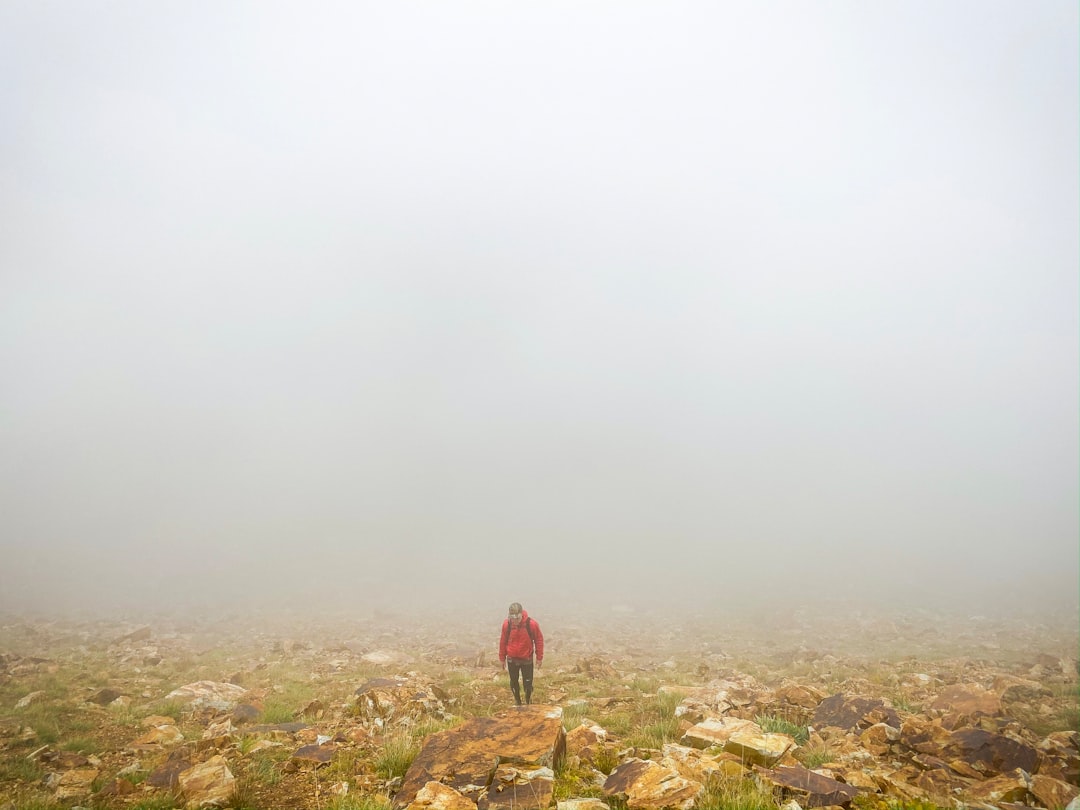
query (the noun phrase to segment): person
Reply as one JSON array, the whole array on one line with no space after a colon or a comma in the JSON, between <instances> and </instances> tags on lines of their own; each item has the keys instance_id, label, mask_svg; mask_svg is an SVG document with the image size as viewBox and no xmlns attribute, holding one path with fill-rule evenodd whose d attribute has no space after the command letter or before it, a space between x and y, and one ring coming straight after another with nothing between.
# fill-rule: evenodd
<instances>
[{"instance_id":1,"label":"person","mask_svg":"<svg viewBox=\"0 0 1080 810\"><path fill-rule=\"evenodd\" d=\"M499 644L499 658L503 670L509 670L510 686L517 706L522 705L521 692L521 685L524 686L525 703L530 705L533 689L534 661L535 653L535 668L541 668L544 655L544 640L539 624L527 614L519 602L514 602L509 607L508 617L503 621ZM523 684L519 684L519 674Z\"/></svg>"}]
</instances>

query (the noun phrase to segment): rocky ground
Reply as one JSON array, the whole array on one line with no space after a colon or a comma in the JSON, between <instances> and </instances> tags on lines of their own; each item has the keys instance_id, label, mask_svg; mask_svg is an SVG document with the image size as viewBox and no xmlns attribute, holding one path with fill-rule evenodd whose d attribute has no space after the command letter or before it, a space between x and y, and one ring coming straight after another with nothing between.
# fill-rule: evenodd
<instances>
[{"instance_id":1,"label":"rocky ground","mask_svg":"<svg viewBox=\"0 0 1080 810\"><path fill-rule=\"evenodd\" d=\"M0 615L0 808L156 808L215 806L246 808L487 808L520 806L717 808L967 806L1075 808L1080 774L1077 618L952 617L924 611L879 616L850 608L825 616L807 611L734 617L723 613L661 617L621 609L560 616L535 607L548 643L531 710L515 711L495 654L500 614L424 619L385 615L300 617L294 616L141 617L140 621L78 621Z\"/></svg>"}]
</instances>

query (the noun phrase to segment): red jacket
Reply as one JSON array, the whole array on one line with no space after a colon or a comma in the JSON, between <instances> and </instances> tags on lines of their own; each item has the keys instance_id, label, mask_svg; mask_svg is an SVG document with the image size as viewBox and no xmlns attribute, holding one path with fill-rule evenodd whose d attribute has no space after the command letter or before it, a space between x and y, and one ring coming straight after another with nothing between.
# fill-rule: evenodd
<instances>
[{"instance_id":1,"label":"red jacket","mask_svg":"<svg viewBox=\"0 0 1080 810\"><path fill-rule=\"evenodd\" d=\"M544 642L542 632L537 622L529 617L527 611L522 610L522 619L516 628L511 627L509 618L504 619L501 629L499 645L499 662L505 662L507 656L522 659L532 659L534 648L537 662L543 661L544 652ZM532 631L532 637L530 637L527 623Z\"/></svg>"}]
</instances>

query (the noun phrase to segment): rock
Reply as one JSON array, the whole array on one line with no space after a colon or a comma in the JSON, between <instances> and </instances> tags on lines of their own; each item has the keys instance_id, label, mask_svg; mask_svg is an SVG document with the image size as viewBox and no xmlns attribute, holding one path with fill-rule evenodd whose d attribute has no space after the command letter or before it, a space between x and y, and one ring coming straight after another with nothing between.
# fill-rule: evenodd
<instances>
[{"instance_id":1,"label":"rock","mask_svg":"<svg viewBox=\"0 0 1080 810\"><path fill-rule=\"evenodd\" d=\"M999 695L985 690L975 685L956 684L945 688L928 707L928 713L932 716L942 717L942 722L947 728L954 729L970 724L982 717L996 717L1001 715L1002 707Z\"/></svg>"},{"instance_id":2,"label":"rock","mask_svg":"<svg viewBox=\"0 0 1080 810\"><path fill-rule=\"evenodd\" d=\"M236 726L248 723L253 723L259 719L262 714L262 710L256 706L249 703L240 703L233 709L231 717Z\"/></svg>"},{"instance_id":3,"label":"rock","mask_svg":"<svg viewBox=\"0 0 1080 810\"><path fill-rule=\"evenodd\" d=\"M88 702L103 706L106 706L122 696L121 691L111 688L103 688L98 690L87 699Z\"/></svg>"},{"instance_id":4,"label":"rock","mask_svg":"<svg viewBox=\"0 0 1080 810\"><path fill-rule=\"evenodd\" d=\"M152 715L144 718L139 722L143 727L150 728L165 725L175 725L176 721L172 717L164 715Z\"/></svg>"},{"instance_id":5,"label":"rock","mask_svg":"<svg viewBox=\"0 0 1080 810\"><path fill-rule=\"evenodd\" d=\"M612 665L608 662L598 657L594 656L579 659L576 664L573 671L580 674L584 674L589 678L606 680L611 679L616 679L619 677L618 673Z\"/></svg>"},{"instance_id":6,"label":"rock","mask_svg":"<svg viewBox=\"0 0 1080 810\"><path fill-rule=\"evenodd\" d=\"M1038 769L1039 773L1073 784L1080 784L1080 734L1076 731L1051 732L1038 746L1043 759Z\"/></svg>"},{"instance_id":7,"label":"rock","mask_svg":"<svg viewBox=\"0 0 1080 810\"><path fill-rule=\"evenodd\" d=\"M770 767L783 757L790 750L795 747L795 740L787 735L776 733L754 733L750 731L732 733L724 745L724 751L739 757L742 762Z\"/></svg>"},{"instance_id":8,"label":"rock","mask_svg":"<svg viewBox=\"0 0 1080 810\"><path fill-rule=\"evenodd\" d=\"M941 726L939 721L931 721L924 717L910 716L900 726L900 741L902 745L917 752L929 754L940 754L944 746L948 744L952 736L951 732Z\"/></svg>"},{"instance_id":9,"label":"rock","mask_svg":"<svg viewBox=\"0 0 1080 810\"><path fill-rule=\"evenodd\" d=\"M152 750L165 746L176 744L184 740L184 736L177 726L170 723L153 727L145 734L139 737L127 746L131 750Z\"/></svg>"},{"instance_id":10,"label":"rock","mask_svg":"<svg viewBox=\"0 0 1080 810\"><path fill-rule=\"evenodd\" d=\"M982 802L992 804L999 804L1005 802L1025 803L1029 796L1026 780L1018 775L1001 775L975 784L968 788L966 792L967 797L976 802Z\"/></svg>"},{"instance_id":11,"label":"rock","mask_svg":"<svg viewBox=\"0 0 1080 810\"><path fill-rule=\"evenodd\" d=\"M888 753L891 745L900 740L900 730L884 723L877 723L863 731L859 737L860 743L867 751L878 756L883 756Z\"/></svg>"},{"instance_id":12,"label":"rock","mask_svg":"<svg viewBox=\"0 0 1080 810\"><path fill-rule=\"evenodd\" d=\"M527 766L499 764L496 770L487 793L478 806L489 808L505 808L513 810L521 805L523 801L529 806L544 808L550 806L554 784L554 771L550 767L531 765Z\"/></svg>"},{"instance_id":13,"label":"rock","mask_svg":"<svg viewBox=\"0 0 1080 810\"><path fill-rule=\"evenodd\" d=\"M557 802L557 810L609 810L609 805L601 800L596 798L576 798Z\"/></svg>"},{"instance_id":14,"label":"rock","mask_svg":"<svg viewBox=\"0 0 1080 810\"><path fill-rule=\"evenodd\" d=\"M827 697L824 693L810 686L799 684L787 684L776 691L775 696L779 702L809 710L814 710Z\"/></svg>"},{"instance_id":15,"label":"rock","mask_svg":"<svg viewBox=\"0 0 1080 810\"><path fill-rule=\"evenodd\" d=\"M915 784L920 772L916 767L911 766L890 772L875 771L873 777L880 791L887 796L898 798L906 802L920 802L926 800L927 794L925 790Z\"/></svg>"},{"instance_id":16,"label":"rock","mask_svg":"<svg viewBox=\"0 0 1080 810\"><path fill-rule=\"evenodd\" d=\"M16 702L14 707L16 710L26 708L32 704L41 700L45 697L46 692L42 690L38 690L29 693Z\"/></svg>"},{"instance_id":17,"label":"rock","mask_svg":"<svg viewBox=\"0 0 1080 810\"><path fill-rule=\"evenodd\" d=\"M1035 797L1041 806L1050 810L1058 810L1068 805L1076 799L1080 791L1076 784L1068 783L1058 779L1040 774L1036 774L1031 777L1029 790Z\"/></svg>"},{"instance_id":18,"label":"rock","mask_svg":"<svg viewBox=\"0 0 1080 810\"><path fill-rule=\"evenodd\" d=\"M603 785L603 794L623 799L630 810L645 808L656 810L660 808L677 808L681 810L689 810L705 789L700 782L684 778L674 769L655 762L634 758L622 764L612 772Z\"/></svg>"},{"instance_id":19,"label":"rock","mask_svg":"<svg viewBox=\"0 0 1080 810\"><path fill-rule=\"evenodd\" d=\"M571 756L579 756L582 750L599 742L607 740L607 731L592 721L585 718L580 725L566 734L566 753Z\"/></svg>"},{"instance_id":20,"label":"rock","mask_svg":"<svg viewBox=\"0 0 1080 810\"><path fill-rule=\"evenodd\" d=\"M972 781L959 776L952 770L946 767L934 767L923 771L915 776L913 781L914 785L923 790L928 797L937 801L940 805L945 807L952 806L957 796L972 786Z\"/></svg>"},{"instance_id":21,"label":"rock","mask_svg":"<svg viewBox=\"0 0 1080 810\"><path fill-rule=\"evenodd\" d=\"M722 719L706 719L687 730L682 737L682 742L687 745L701 749L717 746L723 746L734 733L745 732L760 734L764 731L753 721L730 717L726 717Z\"/></svg>"},{"instance_id":22,"label":"rock","mask_svg":"<svg viewBox=\"0 0 1080 810\"><path fill-rule=\"evenodd\" d=\"M313 699L304 706L295 712L294 717L308 719L321 719L325 713L326 707L324 702L319 699Z\"/></svg>"},{"instance_id":23,"label":"rock","mask_svg":"<svg viewBox=\"0 0 1080 810\"><path fill-rule=\"evenodd\" d=\"M403 808L411 804L423 787L432 780L449 785L476 803L481 810L489 806L515 803L515 807L544 809L551 800L552 779L526 776L530 769L544 768L553 769L565 754L565 733L561 726L562 710L556 706L532 705L504 711L489 717L475 718L451 729L430 735L404 777L400 788L393 798L393 808ZM514 780L492 797L485 786L494 786L498 767L509 764L523 772L514 774ZM527 779L527 784L518 785L518 778Z\"/></svg>"},{"instance_id":24,"label":"rock","mask_svg":"<svg viewBox=\"0 0 1080 810\"><path fill-rule=\"evenodd\" d=\"M453 788L436 781L428 781L417 793L414 799L408 806L408 810L477 810L476 803Z\"/></svg>"},{"instance_id":25,"label":"rock","mask_svg":"<svg viewBox=\"0 0 1080 810\"><path fill-rule=\"evenodd\" d=\"M304 745L292 754L291 760L295 761L308 762L314 763L316 767L326 764L332 761L334 753L336 752L337 746L330 744Z\"/></svg>"},{"instance_id":26,"label":"rock","mask_svg":"<svg viewBox=\"0 0 1080 810\"><path fill-rule=\"evenodd\" d=\"M166 695L166 700L177 700L188 704L193 708L211 708L230 712L237 704L247 690L234 684L204 680L183 685Z\"/></svg>"},{"instance_id":27,"label":"rock","mask_svg":"<svg viewBox=\"0 0 1080 810\"><path fill-rule=\"evenodd\" d=\"M978 729L965 728L953 732L948 744L943 750L945 760L959 759L968 764L976 771L985 776L995 776L1011 772L1018 768L1030 773L1034 770L1039 757L1038 750L1005 736Z\"/></svg>"},{"instance_id":28,"label":"rock","mask_svg":"<svg viewBox=\"0 0 1080 810\"><path fill-rule=\"evenodd\" d=\"M800 766L780 766L774 770L758 767L754 767L754 772L761 780L784 789L786 794L793 794L803 808L833 806L847 807L859 792L857 788L834 779L819 774Z\"/></svg>"},{"instance_id":29,"label":"rock","mask_svg":"<svg viewBox=\"0 0 1080 810\"><path fill-rule=\"evenodd\" d=\"M161 789L173 789L178 783L179 775L192 766L185 752L177 751L170 755L167 761L149 773L145 781L148 786Z\"/></svg>"},{"instance_id":30,"label":"rock","mask_svg":"<svg viewBox=\"0 0 1080 810\"><path fill-rule=\"evenodd\" d=\"M65 771L59 778L56 784L56 791L54 798L58 801L62 801L81 798L89 795L92 791L92 784L99 774L99 770L95 768L78 768L73 770Z\"/></svg>"},{"instance_id":31,"label":"rock","mask_svg":"<svg viewBox=\"0 0 1080 810\"><path fill-rule=\"evenodd\" d=\"M900 728L901 722L895 710L886 706L882 700L862 697L847 698L842 694L836 694L825 699L818 705L814 713L812 723L815 728L833 726L848 731L867 728L872 725L883 722L895 728Z\"/></svg>"},{"instance_id":32,"label":"rock","mask_svg":"<svg viewBox=\"0 0 1080 810\"><path fill-rule=\"evenodd\" d=\"M136 788L134 784L125 778L119 777L111 781L95 794L96 797L101 798L117 797L130 795L136 792Z\"/></svg>"},{"instance_id":33,"label":"rock","mask_svg":"<svg viewBox=\"0 0 1080 810\"><path fill-rule=\"evenodd\" d=\"M222 807L226 805L236 790L236 781L223 756L215 755L207 761L194 766L178 774L178 785L184 796L187 808Z\"/></svg>"},{"instance_id":34,"label":"rock","mask_svg":"<svg viewBox=\"0 0 1080 810\"><path fill-rule=\"evenodd\" d=\"M441 718L449 717L445 704L446 694L429 680L418 678L408 679L388 678L369 680L355 691L354 708L357 714L364 719L375 721L383 721L399 717L417 717L425 715Z\"/></svg>"},{"instance_id":35,"label":"rock","mask_svg":"<svg viewBox=\"0 0 1080 810\"><path fill-rule=\"evenodd\" d=\"M695 748L668 743L663 746L661 764L676 770L684 777L706 784L710 779L732 775L732 765L737 768L736 775L746 771L732 759L724 759L709 755Z\"/></svg>"},{"instance_id":36,"label":"rock","mask_svg":"<svg viewBox=\"0 0 1080 810\"><path fill-rule=\"evenodd\" d=\"M407 657L391 651L377 650L365 654L361 656L361 660L365 663L382 666L392 665L398 663L407 663Z\"/></svg>"}]
</instances>

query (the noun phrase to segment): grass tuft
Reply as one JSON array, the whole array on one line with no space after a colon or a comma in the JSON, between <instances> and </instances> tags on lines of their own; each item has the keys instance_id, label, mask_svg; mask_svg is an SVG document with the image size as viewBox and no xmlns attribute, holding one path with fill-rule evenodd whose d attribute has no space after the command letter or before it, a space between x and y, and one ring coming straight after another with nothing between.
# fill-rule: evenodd
<instances>
[{"instance_id":1,"label":"grass tuft","mask_svg":"<svg viewBox=\"0 0 1080 810\"><path fill-rule=\"evenodd\" d=\"M786 734L794 739L800 745L805 744L809 738L808 726L795 724L781 717L765 714L760 714L755 717L755 721L765 732Z\"/></svg>"},{"instance_id":2,"label":"grass tuft","mask_svg":"<svg viewBox=\"0 0 1080 810\"><path fill-rule=\"evenodd\" d=\"M772 790L761 785L756 780L743 778L710 780L705 786L705 790L694 805L695 810L776 810L778 803Z\"/></svg>"},{"instance_id":3,"label":"grass tuft","mask_svg":"<svg viewBox=\"0 0 1080 810\"><path fill-rule=\"evenodd\" d=\"M375 771L384 779L391 779L404 776L408 769L419 752L419 742L411 735L407 733L396 733L385 737L381 748L374 758Z\"/></svg>"},{"instance_id":4,"label":"grass tuft","mask_svg":"<svg viewBox=\"0 0 1080 810\"><path fill-rule=\"evenodd\" d=\"M327 810L389 810L391 806L389 798L379 795L361 794L335 797L327 804Z\"/></svg>"}]
</instances>

